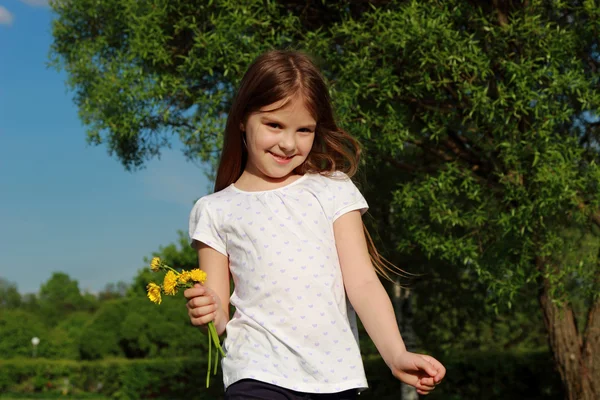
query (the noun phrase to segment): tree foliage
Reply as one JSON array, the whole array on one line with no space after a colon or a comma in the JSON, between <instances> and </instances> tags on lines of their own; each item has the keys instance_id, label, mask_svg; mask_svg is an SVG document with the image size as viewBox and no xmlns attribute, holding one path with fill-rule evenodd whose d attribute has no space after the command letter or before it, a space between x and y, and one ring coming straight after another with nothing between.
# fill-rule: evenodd
<instances>
[{"instance_id":1,"label":"tree foliage","mask_svg":"<svg viewBox=\"0 0 600 400\"><path fill-rule=\"evenodd\" d=\"M18 308L21 304L22 301L20 293L18 291L16 284L12 283L5 279L0 277L0 309L9 309Z\"/></svg>"},{"instance_id":2,"label":"tree foliage","mask_svg":"<svg viewBox=\"0 0 600 400\"><path fill-rule=\"evenodd\" d=\"M535 1L512 7L490 8L487 2L386 1L356 4L348 1L308 3L264 1L191 3L184 1L151 1L114 0L101 3L80 0L63 7L57 2L53 50L55 65L66 70L91 142L104 144L130 169L159 152L173 132L184 142L189 156L208 161L219 149L223 124L234 89L248 63L264 50L291 46L308 51L322 61L342 125L363 140L368 162L393 165L397 176L407 174L414 178L394 190L394 224L408 226L409 235L398 241L401 250L417 246L429 256L471 266L499 293L512 293L541 273L533 261L534 257L551 258L570 244L559 233L565 226L579 223L589 227L589 216L599 206L595 114L599 107L597 38L598 12L591 1L574 4ZM583 289L591 289L590 269L577 264L562 266L559 276L579 276ZM410 164L402 162L406 152L412 153ZM544 273L547 278L559 282L555 274Z\"/></svg>"},{"instance_id":3,"label":"tree foliage","mask_svg":"<svg viewBox=\"0 0 600 400\"><path fill-rule=\"evenodd\" d=\"M129 285L121 280L120 282L116 283L110 283L106 284L104 290L98 293L98 299L101 301L121 298L125 297L129 289Z\"/></svg>"},{"instance_id":4,"label":"tree foliage","mask_svg":"<svg viewBox=\"0 0 600 400\"><path fill-rule=\"evenodd\" d=\"M195 354L205 354L207 339L199 330L190 325L185 306L185 299L179 294L171 298L165 298L160 305L153 304L146 297L133 297L105 302L95 315L92 321L84 327L80 337L79 347L81 359L92 360L110 357L145 358L187 356Z\"/></svg>"},{"instance_id":5,"label":"tree foliage","mask_svg":"<svg viewBox=\"0 0 600 400\"><path fill-rule=\"evenodd\" d=\"M49 325L54 325L67 315L76 311L91 311L95 306L96 298L87 294L82 294L79 289L78 282L70 278L67 274L60 272L55 272L46 283L42 284L38 295L40 315Z\"/></svg>"}]
</instances>

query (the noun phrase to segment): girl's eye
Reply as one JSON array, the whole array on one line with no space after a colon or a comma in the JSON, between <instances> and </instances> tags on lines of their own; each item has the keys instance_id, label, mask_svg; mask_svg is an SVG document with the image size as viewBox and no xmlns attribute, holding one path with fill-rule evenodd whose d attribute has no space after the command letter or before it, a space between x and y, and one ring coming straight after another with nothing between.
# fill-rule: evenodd
<instances>
[{"instance_id":1,"label":"girl's eye","mask_svg":"<svg viewBox=\"0 0 600 400\"><path fill-rule=\"evenodd\" d=\"M303 128L299 130L299 132L304 133L312 133L312 130L308 128Z\"/></svg>"},{"instance_id":2,"label":"girl's eye","mask_svg":"<svg viewBox=\"0 0 600 400\"><path fill-rule=\"evenodd\" d=\"M276 123L267 123L267 127L268 126L275 129L279 129L280 127L280 125Z\"/></svg>"}]
</instances>

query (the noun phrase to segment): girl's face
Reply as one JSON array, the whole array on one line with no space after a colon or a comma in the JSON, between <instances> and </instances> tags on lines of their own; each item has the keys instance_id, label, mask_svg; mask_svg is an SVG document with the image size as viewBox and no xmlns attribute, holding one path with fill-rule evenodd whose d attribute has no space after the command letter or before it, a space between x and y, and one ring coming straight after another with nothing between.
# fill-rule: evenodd
<instances>
[{"instance_id":1,"label":"girl's face","mask_svg":"<svg viewBox=\"0 0 600 400\"><path fill-rule=\"evenodd\" d=\"M248 117L245 125L240 126L246 133L246 144L248 152L246 171L251 173L268 181L284 179L305 161L311 150L315 135L316 121L305 106L303 98L298 95L292 98L282 107L286 100L280 101L261 108L259 112L252 113Z\"/></svg>"}]
</instances>

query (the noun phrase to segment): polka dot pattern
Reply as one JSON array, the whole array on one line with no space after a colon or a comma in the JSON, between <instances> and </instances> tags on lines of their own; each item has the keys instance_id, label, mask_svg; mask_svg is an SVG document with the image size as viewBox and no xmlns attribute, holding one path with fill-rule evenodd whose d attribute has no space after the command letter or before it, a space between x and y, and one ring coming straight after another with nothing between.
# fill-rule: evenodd
<instances>
[{"instance_id":1,"label":"polka dot pattern","mask_svg":"<svg viewBox=\"0 0 600 400\"><path fill-rule=\"evenodd\" d=\"M333 222L340 216L352 210L367 211L367 203L351 180L341 172L331 177L308 173L284 188L259 192L243 192L233 186L199 199L190 215L190 239L203 242L229 257L231 274L234 280L235 288L230 300L237 309L227 326L227 337L224 344L227 355L222 361L225 388L240 379L251 378L299 391L317 393L329 393L367 386L359 348L355 313L346 297L333 232Z\"/></svg>"}]
</instances>

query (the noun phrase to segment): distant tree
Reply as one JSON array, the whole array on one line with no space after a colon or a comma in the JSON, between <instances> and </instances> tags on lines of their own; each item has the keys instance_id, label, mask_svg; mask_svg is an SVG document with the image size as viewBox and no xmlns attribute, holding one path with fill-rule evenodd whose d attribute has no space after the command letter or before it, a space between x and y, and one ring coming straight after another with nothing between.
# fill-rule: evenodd
<instances>
[{"instance_id":1,"label":"distant tree","mask_svg":"<svg viewBox=\"0 0 600 400\"><path fill-rule=\"evenodd\" d=\"M0 277L0 309L9 309L18 308L21 304L21 296L17 289L17 285L5 279Z\"/></svg>"},{"instance_id":2,"label":"distant tree","mask_svg":"<svg viewBox=\"0 0 600 400\"><path fill-rule=\"evenodd\" d=\"M25 311L27 311L36 314L39 312L39 302L36 294L32 293L27 293L22 295L20 308Z\"/></svg>"},{"instance_id":3,"label":"distant tree","mask_svg":"<svg viewBox=\"0 0 600 400\"><path fill-rule=\"evenodd\" d=\"M146 298L138 296L104 302L90 323L84 326L80 336L79 346L81 359L89 360L100 359L113 356L122 356L130 358L161 357L169 357L206 354L201 352L206 350L207 338L195 327L190 324L185 307L185 300L180 293L172 297L164 296L162 304L158 305L152 303Z\"/></svg>"},{"instance_id":4,"label":"distant tree","mask_svg":"<svg viewBox=\"0 0 600 400\"><path fill-rule=\"evenodd\" d=\"M78 282L70 278L67 274L60 272L54 272L48 281L41 285L38 298L41 315L49 324L54 325L71 313L77 311L91 311L94 307L95 298L88 296L83 296L79 289Z\"/></svg>"},{"instance_id":5,"label":"distant tree","mask_svg":"<svg viewBox=\"0 0 600 400\"><path fill-rule=\"evenodd\" d=\"M98 300L103 301L117 299L122 298L126 296L130 286L126 283L121 281L117 283L108 283L103 290L98 293Z\"/></svg>"}]
</instances>

